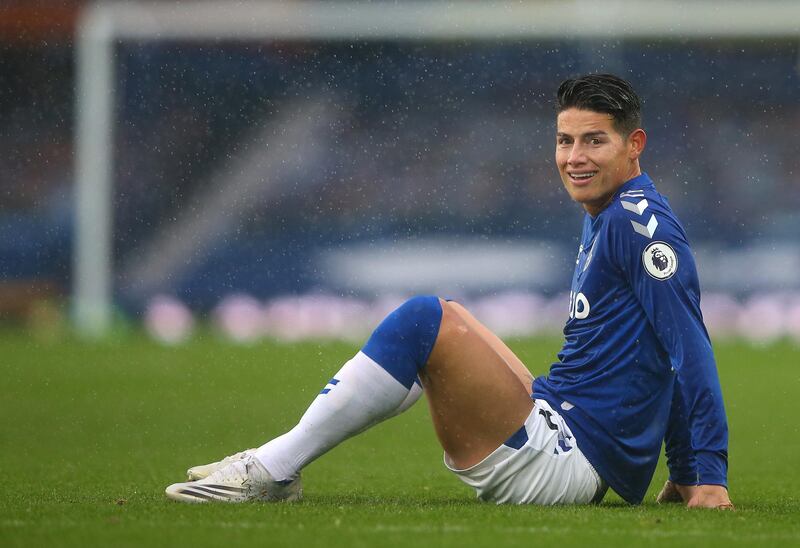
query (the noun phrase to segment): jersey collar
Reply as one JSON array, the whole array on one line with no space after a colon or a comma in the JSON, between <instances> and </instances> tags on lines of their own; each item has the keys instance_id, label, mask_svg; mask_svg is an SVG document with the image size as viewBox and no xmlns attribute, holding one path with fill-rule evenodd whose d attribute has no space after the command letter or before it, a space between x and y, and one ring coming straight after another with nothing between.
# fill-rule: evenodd
<instances>
[{"instance_id":1,"label":"jersey collar","mask_svg":"<svg viewBox=\"0 0 800 548\"><path fill-rule=\"evenodd\" d=\"M625 182L615 193L612 201L619 198L620 194L633 189L654 189L654 184L648 175L649 174L643 172L639 175Z\"/></svg>"}]
</instances>

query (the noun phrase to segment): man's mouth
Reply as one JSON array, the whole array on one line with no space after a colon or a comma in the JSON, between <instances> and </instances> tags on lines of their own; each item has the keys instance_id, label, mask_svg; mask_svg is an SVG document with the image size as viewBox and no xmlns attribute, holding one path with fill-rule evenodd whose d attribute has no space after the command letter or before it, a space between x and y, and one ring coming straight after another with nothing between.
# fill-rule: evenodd
<instances>
[{"instance_id":1,"label":"man's mouth","mask_svg":"<svg viewBox=\"0 0 800 548\"><path fill-rule=\"evenodd\" d=\"M570 179L574 184L579 185L587 184L598 172L596 171L591 171L589 172L569 172L568 175Z\"/></svg>"}]
</instances>

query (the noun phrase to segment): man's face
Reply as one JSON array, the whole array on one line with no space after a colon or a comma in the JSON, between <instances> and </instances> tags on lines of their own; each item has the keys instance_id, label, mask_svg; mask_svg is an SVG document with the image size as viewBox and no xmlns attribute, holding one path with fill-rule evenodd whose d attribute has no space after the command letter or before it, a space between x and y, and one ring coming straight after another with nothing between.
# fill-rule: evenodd
<instances>
[{"instance_id":1,"label":"man's face","mask_svg":"<svg viewBox=\"0 0 800 548\"><path fill-rule=\"evenodd\" d=\"M638 158L644 145L644 133L638 129L626 138L614 128L612 115L574 108L570 108L559 113L557 119L557 132L556 163L565 188L573 200L582 204L588 213L594 216L605 208L616 190L628 180L640 174Z\"/></svg>"}]
</instances>

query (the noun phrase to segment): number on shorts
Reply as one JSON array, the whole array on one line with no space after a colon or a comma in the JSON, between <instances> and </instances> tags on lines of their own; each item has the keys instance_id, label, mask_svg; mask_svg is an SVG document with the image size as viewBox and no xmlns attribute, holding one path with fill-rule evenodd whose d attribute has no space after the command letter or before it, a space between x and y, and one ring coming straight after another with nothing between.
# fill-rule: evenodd
<instances>
[{"instance_id":1,"label":"number on shorts","mask_svg":"<svg viewBox=\"0 0 800 548\"><path fill-rule=\"evenodd\" d=\"M541 409L539 409L539 414L543 416L545 421L546 421L547 426L552 430L558 430L558 426L554 424L551 420L552 413L549 411Z\"/></svg>"}]
</instances>

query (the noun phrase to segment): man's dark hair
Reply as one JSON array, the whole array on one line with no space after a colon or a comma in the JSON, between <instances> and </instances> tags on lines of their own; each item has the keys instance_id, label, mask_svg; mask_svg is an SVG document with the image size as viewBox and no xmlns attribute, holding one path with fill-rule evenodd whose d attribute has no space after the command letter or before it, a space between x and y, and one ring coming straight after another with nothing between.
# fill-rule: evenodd
<instances>
[{"instance_id":1,"label":"man's dark hair","mask_svg":"<svg viewBox=\"0 0 800 548\"><path fill-rule=\"evenodd\" d=\"M570 108L574 108L609 114L613 117L615 129L624 136L628 135L634 130L641 127L641 102L630 83L623 79L610 74L593 74L563 81L557 91L557 112L561 112Z\"/></svg>"}]
</instances>

